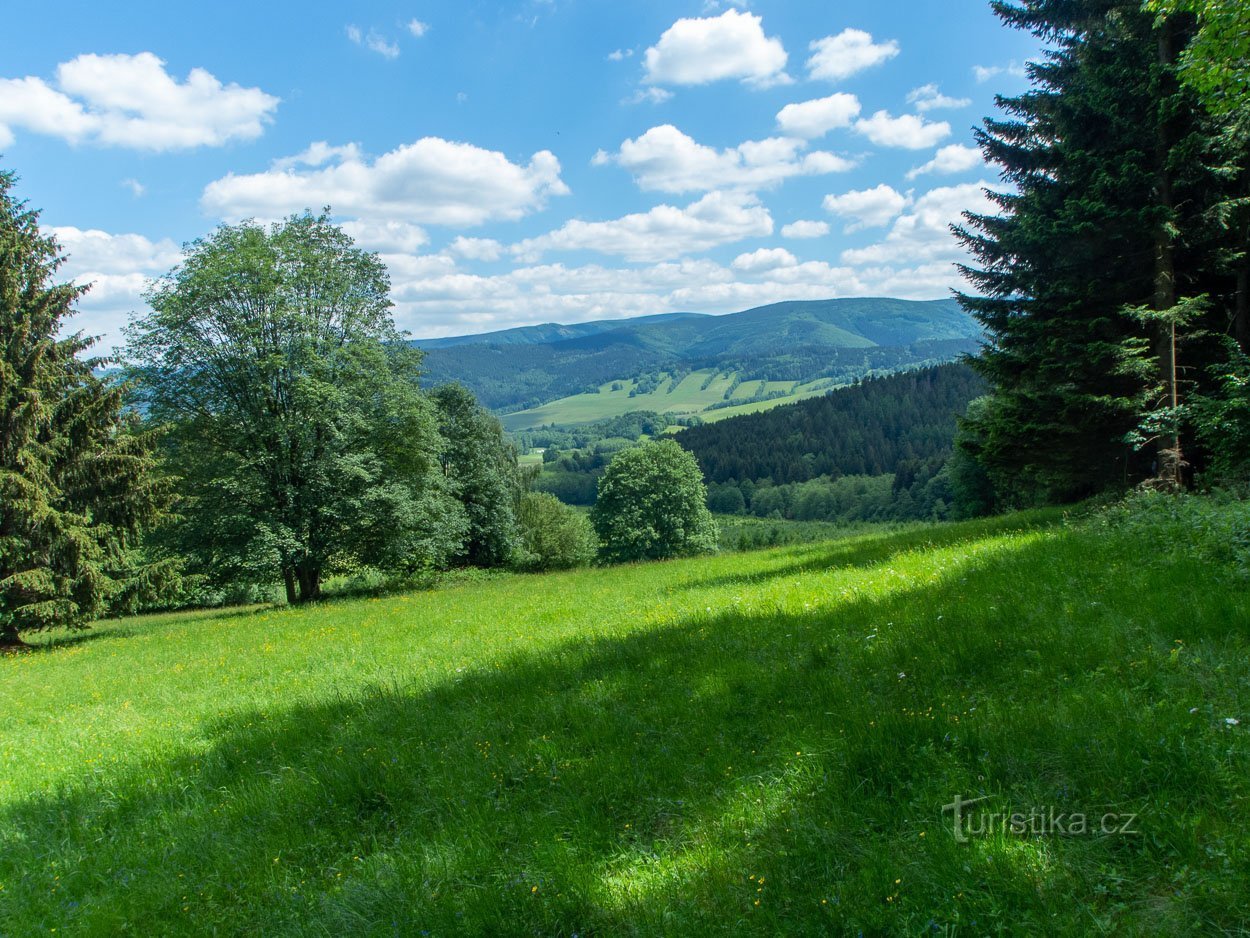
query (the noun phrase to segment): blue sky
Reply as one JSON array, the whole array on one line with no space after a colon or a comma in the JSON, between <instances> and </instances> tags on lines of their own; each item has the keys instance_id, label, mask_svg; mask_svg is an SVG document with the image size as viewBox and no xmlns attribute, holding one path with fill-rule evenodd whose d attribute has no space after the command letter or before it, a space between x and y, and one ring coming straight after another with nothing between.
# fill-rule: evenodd
<instances>
[{"instance_id":1,"label":"blue sky","mask_svg":"<svg viewBox=\"0 0 1250 938\"><path fill-rule=\"evenodd\" d=\"M21 4L8 11L0 46L0 165L20 174L19 188L70 253L67 275L94 283L76 324L113 344L149 279L176 265L182 243L242 217L270 220L327 204L363 247L379 251L391 270L397 322L417 336L449 335L547 321L574 321L683 310L727 312L784 299L869 295L932 298L959 284L951 264L960 256L945 228L964 208L985 208L979 187L998 178L971 149L971 128L993 108L993 95L1024 89L1023 63L1038 53L1033 39L1004 29L981 0L895 0L824 2L592 2L585 0L461 3L126 3Z\"/></svg>"}]
</instances>

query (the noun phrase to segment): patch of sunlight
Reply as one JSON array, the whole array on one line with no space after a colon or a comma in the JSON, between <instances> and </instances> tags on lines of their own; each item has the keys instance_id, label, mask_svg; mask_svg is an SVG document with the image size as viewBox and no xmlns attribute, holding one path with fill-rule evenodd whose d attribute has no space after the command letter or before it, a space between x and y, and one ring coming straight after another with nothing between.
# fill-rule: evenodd
<instances>
[{"instance_id":1,"label":"patch of sunlight","mask_svg":"<svg viewBox=\"0 0 1250 938\"><path fill-rule=\"evenodd\" d=\"M752 878L761 871L749 868L754 839L783 824L783 818L792 806L809 795L822 773L798 753L786 768L768 777L755 776L741 779L733 792L723 799L720 811L692 820L665 840L643 840L608 861L600 872L595 899L605 907L621 911L652 905L667 895L687 893L698 883L710 879L741 880L744 890L757 888Z\"/></svg>"}]
</instances>

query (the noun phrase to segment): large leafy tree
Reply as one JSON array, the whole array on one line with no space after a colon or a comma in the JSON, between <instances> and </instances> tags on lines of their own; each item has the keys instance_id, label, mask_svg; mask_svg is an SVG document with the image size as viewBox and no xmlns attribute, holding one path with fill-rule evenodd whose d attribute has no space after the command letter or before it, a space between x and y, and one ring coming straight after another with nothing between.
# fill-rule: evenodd
<instances>
[{"instance_id":1,"label":"large leafy tree","mask_svg":"<svg viewBox=\"0 0 1250 938\"><path fill-rule=\"evenodd\" d=\"M706 505L707 491L695 457L673 440L660 440L622 451L613 458L598 483L598 496L590 517L602 545L601 552L604 559L612 562L659 559L710 552L715 549L717 533L715 523Z\"/></svg>"},{"instance_id":2,"label":"large leafy tree","mask_svg":"<svg viewBox=\"0 0 1250 938\"><path fill-rule=\"evenodd\" d=\"M455 495L463 506L468 520L468 533L456 559L475 566L497 566L507 563L517 545L516 511L522 488L515 448L505 440L500 421L480 406L470 391L458 384L447 384L436 389L432 395L438 411L438 427L445 444L441 455L441 464Z\"/></svg>"},{"instance_id":3,"label":"large leafy tree","mask_svg":"<svg viewBox=\"0 0 1250 938\"><path fill-rule=\"evenodd\" d=\"M1178 398L1173 313L1182 299L1220 290L1224 286L1213 258L1219 233L1207 218L1221 185L1208 157L1214 130L1178 77L1178 60L1193 24L1184 18L1156 19L1135 0L997 0L992 7L1008 25L1031 31L1051 47L1045 59L1030 68L1034 88L1019 97L998 99L1005 117L987 120L977 136L988 159L1000 166L1009 190L992 194L1001 211L995 215L975 215L957 232L978 262L964 270L978 291L960 298L985 326L991 340L976 365L995 387L973 422L981 458L1003 494L1021 500L1069 499L1155 473L1173 483L1180 477L1179 427L1140 454L1126 441L1147 412ZM1151 361L1152 377L1125 366L1126 348ZM1213 312L1207 325L1225 327Z\"/></svg>"},{"instance_id":4,"label":"large leafy tree","mask_svg":"<svg viewBox=\"0 0 1250 938\"><path fill-rule=\"evenodd\" d=\"M173 531L177 548L192 560L194 569L220 580L265 582L281 577L290 602L317 599L326 572L356 563L401 570L441 563L458 549L467 528L463 512L450 494L438 461L442 450L434 407L418 387L420 353L401 340L390 314L388 273L375 255L362 251L324 215L304 214L267 228L251 223L223 227L186 247L182 263L154 286L148 297L152 312L131 324L127 353L138 373L143 402L151 419L165 430L170 463L181 478L180 522Z\"/></svg>"},{"instance_id":5,"label":"large leafy tree","mask_svg":"<svg viewBox=\"0 0 1250 938\"><path fill-rule=\"evenodd\" d=\"M167 495L158 477L149 440L136 432L122 409L123 386L95 376L106 361L86 355L95 341L78 333L64 334L75 303L87 288L55 281L63 259L55 240L40 233L37 214L13 196L14 175L0 171L0 647L20 644L22 633L54 626L79 626L120 600L156 583L154 570L135 566L137 544L142 531L158 519Z\"/></svg>"}]
</instances>

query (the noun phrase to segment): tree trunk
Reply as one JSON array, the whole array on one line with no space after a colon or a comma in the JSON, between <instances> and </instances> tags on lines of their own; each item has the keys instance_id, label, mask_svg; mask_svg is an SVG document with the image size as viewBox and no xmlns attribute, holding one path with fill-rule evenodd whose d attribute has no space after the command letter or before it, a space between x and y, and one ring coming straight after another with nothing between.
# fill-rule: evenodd
<instances>
[{"instance_id":1,"label":"tree trunk","mask_svg":"<svg viewBox=\"0 0 1250 938\"><path fill-rule=\"evenodd\" d=\"M1164 115L1159 112L1156 117L1156 201L1167 214L1155 230L1155 268L1153 306L1156 311L1167 311L1176 305L1175 270L1175 245L1170 226L1174 209L1171 177L1167 165L1171 143ZM1164 391L1164 405L1172 409L1173 415L1179 402L1176 361L1176 330L1173 322L1159 326L1155 341L1160 383ZM1182 456L1179 425L1173 422L1171 430L1157 443L1156 484L1165 489L1176 490L1182 488ZM1164 69L1171 67L1174 62L1170 22L1165 22L1159 30L1158 47L1159 64Z\"/></svg>"},{"instance_id":2,"label":"tree trunk","mask_svg":"<svg viewBox=\"0 0 1250 938\"><path fill-rule=\"evenodd\" d=\"M297 571L299 586L299 603L307 602L319 599L321 595L320 586L320 576L321 572L319 568L310 566L299 566Z\"/></svg>"},{"instance_id":3,"label":"tree trunk","mask_svg":"<svg viewBox=\"0 0 1250 938\"><path fill-rule=\"evenodd\" d=\"M1236 289L1234 301L1233 335L1243 353L1250 355L1250 248L1241 260L1236 273Z\"/></svg>"},{"instance_id":4,"label":"tree trunk","mask_svg":"<svg viewBox=\"0 0 1250 938\"><path fill-rule=\"evenodd\" d=\"M10 651L15 651L30 648L27 644L23 642L15 626L11 622L0 625L0 654Z\"/></svg>"},{"instance_id":5,"label":"tree trunk","mask_svg":"<svg viewBox=\"0 0 1250 938\"><path fill-rule=\"evenodd\" d=\"M285 567L282 572L284 582L287 604L292 605L298 601L297 588L294 570L289 567Z\"/></svg>"}]
</instances>

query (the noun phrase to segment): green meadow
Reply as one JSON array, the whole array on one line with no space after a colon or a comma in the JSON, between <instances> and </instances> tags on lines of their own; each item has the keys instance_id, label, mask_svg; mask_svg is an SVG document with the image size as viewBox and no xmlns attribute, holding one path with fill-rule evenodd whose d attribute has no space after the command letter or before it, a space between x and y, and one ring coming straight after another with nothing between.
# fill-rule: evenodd
<instances>
[{"instance_id":1,"label":"green meadow","mask_svg":"<svg viewBox=\"0 0 1250 938\"><path fill-rule=\"evenodd\" d=\"M39 648L0 661L0 934L578 934L1208 934L1243 931L1250 917L1250 595L1220 532L1232 509L1192 501L1198 517L1025 513L988 521L877 532L757 552L539 576L495 575L431 590L289 608L259 607L107 621L85 633L38 635ZM1113 820L1112 830L1013 830L993 817L1037 812ZM948 803L982 799L956 833Z\"/></svg>"},{"instance_id":2,"label":"green meadow","mask_svg":"<svg viewBox=\"0 0 1250 938\"><path fill-rule=\"evenodd\" d=\"M506 430L517 431L548 425L574 425L596 421L642 410L685 416L699 416L707 422L770 408L825 393L834 385L829 378L820 378L806 383L790 381L743 380L733 388L739 374L703 369L678 378L665 374L654 390L631 395L637 383L635 378L602 384L596 392L568 396L531 409L503 415L500 419ZM778 397L763 401L751 399L776 392ZM727 401L740 401L737 405L708 408Z\"/></svg>"}]
</instances>

